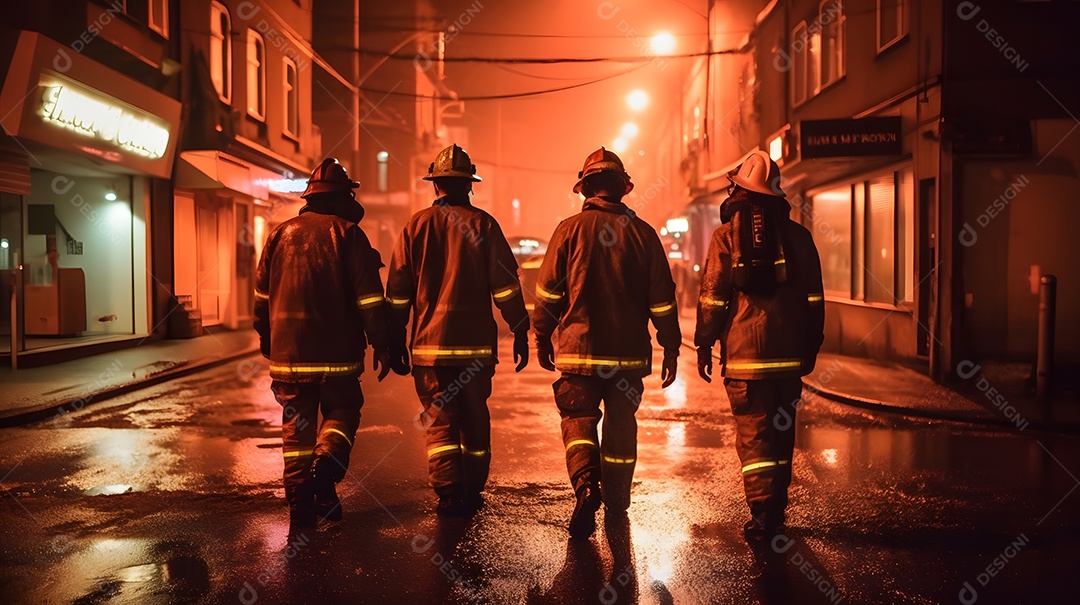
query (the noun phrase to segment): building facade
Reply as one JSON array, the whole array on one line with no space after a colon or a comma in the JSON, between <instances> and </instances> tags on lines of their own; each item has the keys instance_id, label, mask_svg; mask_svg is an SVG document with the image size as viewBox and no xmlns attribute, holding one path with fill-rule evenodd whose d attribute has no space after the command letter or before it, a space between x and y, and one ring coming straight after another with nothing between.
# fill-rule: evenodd
<instances>
[{"instance_id":1,"label":"building facade","mask_svg":"<svg viewBox=\"0 0 1080 605\"><path fill-rule=\"evenodd\" d=\"M24 3L5 8L6 24L0 45L0 113L4 136L0 148L0 351L13 366L21 355L26 366L44 359L56 360L87 345L122 346L152 333L157 319L154 306L167 294L154 273L152 249L160 205L168 200L178 144L180 113L175 23L167 0L151 0L142 2Z\"/></svg>"},{"instance_id":2,"label":"building facade","mask_svg":"<svg viewBox=\"0 0 1080 605\"><path fill-rule=\"evenodd\" d=\"M712 56L713 104L700 113L715 118L711 125L684 107L684 116L708 135L708 155L688 146L686 181L718 204L728 183L725 175L752 149L766 149L782 168L793 217L812 230L821 255L826 289L826 349L844 354L902 361L943 380L964 360L1033 360L1036 342L1039 275L1050 273L1059 277L1058 309L1074 309L1080 295L1080 269L1072 262L1067 231L1080 214L1075 198L1080 137L1073 134L1080 98L1076 74L1078 51L1065 23L1076 23L1077 7L1069 3L933 3L916 0L799 0L762 3L755 15L736 17L753 42L739 52ZM1058 359L1080 361L1080 332L1075 313L1058 312Z\"/></svg>"}]
</instances>

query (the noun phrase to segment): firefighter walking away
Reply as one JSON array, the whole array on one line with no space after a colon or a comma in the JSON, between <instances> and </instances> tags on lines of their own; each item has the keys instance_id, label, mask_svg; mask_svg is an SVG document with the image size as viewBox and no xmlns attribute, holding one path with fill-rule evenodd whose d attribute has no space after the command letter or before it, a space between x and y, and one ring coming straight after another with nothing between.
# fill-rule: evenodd
<instances>
[{"instance_id":1,"label":"firefighter walking away","mask_svg":"<svg viewBox=\"0 0 1080 605\"><path fill-rule=\"evenodd\" d=\"M588 156L573 191L586 196L580 213L561 222L553 234L540 270L536 288L537 304L532 313L540 366L562 374L552 386L560 417L567 469L577 501L568 527L572 538L587 539L595 530L595 513L603 502L609 520L624 516L630 504L631 486L636 460L636 411L642 398L642 378L651 373L652 349L648 325L650 318L657 330L657 339L664 351L662 372L663 388L674 382L681 339L675 303L675 287L661 242L655 231L621 201L634 187L619 157L602 147ZM597 428L602 418L604 440L599 441Z\"/></svg>"},{"instance_id":2,"label":"firefighter walking away","mask_svg":"<svg viewBox=\"0 0 1080 605\"><path fill-rule=\"evenodd\" d=\"M492 307L493 302L513 334L513 355L518 372L527 365L529 321L520 287L515 259L496 219L469 203L473 183L482 181L465 150L454 144L439 153L424 179L432 182L436 198L432 206L411 216L396 245L387 282L391 319L392 366L398 374L410 372L406 330L411 310L411 370L422 408L419 419L426 431L429 478L438 499L436 513L446 516L469 516L481 508L491 460L490 418L487 403L498 358L499 335Z\"/></svg>"},{"instance_id":3,"label":"firefighter walking away","mask_svg":"<svg viewBox=\"0 0 1080 605\"><path fill-rule=\"evenodd\" d=\"M802 388L801 377L812 372L823 338L824 313L822 277L819 256L809 231L789 219L790 207L780 186L780 170L764 151L755 151L730 176L729 196L721 206L721 225L713 234L699 297L695 337L700 377L711 383L713 366L712 347L720 340L720 364L737 429L735 446L741 462L745 495L751 517L743 527L747 539L753 542L773 536L784 522L792 471L794 440L794 419Z\"/></svg>"},{"instance_id":4,"label":"firefighter walking away","mask_svg":"<svg viewBox=\"0 0 1080 605\"><path fill-rule=\"evenodd\" d=\"M293 529L313 526L317 517L340 521L342 513L335 486L345 476L359 423L363 397L359 380L368 343L375 349L373 364L381 381L389 371L385 301L378 271L383 264L359 225L365 209L356 201L353 189L359 186L336 160L329 157L313 170L302 196L307 202L298 215L272 230L257 268L253 325L259 334L262 354L270 360L271 389L282 408L282 436L285 492Z\"/></svg>"}]
</instances>

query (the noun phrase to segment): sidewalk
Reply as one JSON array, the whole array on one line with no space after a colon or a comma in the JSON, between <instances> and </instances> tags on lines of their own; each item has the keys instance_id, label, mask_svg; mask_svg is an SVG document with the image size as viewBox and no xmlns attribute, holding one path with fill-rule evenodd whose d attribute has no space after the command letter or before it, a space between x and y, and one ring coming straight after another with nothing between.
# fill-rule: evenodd
<instances>
[{"instance_id":1,"label":"sidewalk","mask_svg":"<svg viewBox=\"0 0 1080 605\"><path fill-rule=\"evenodd\" d=\"M258 336L250 328L234 331L221 331L191 339L169 340L147 340L139 346L52 365L14 371L9 367L0 368L0 427L24 423L49 417L64 410L75 410L93 402L190 373L209 366L258 352Z\"/></svg>"},{"instance_id":2,"label":"sidewalk","mask_svg":"<svg viewBox=\"0 0 1080 605\"><path fill-rule=\"evenodd\" d=\"M1028 380L1031 368L1019 363L986 363L963 367L969 377L949 385L939 384L923 373L896 363L824 352L819 355L814 372L802 379L806 389L828 399L874 412L967 423L1016 430L1032 429L1080 435L1080 391L1073 384L1059 389L1049 406L1038 401ZM684 345L693 349L694 319L683 314L680 318ZM716 346L714 356L720 351Z\"/></svg>"}]
</instances>

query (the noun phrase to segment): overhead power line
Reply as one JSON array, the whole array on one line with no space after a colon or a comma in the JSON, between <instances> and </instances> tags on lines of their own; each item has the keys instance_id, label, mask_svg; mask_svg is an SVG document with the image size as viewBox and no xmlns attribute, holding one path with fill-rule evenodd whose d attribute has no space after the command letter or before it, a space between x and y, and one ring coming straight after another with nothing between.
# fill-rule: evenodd
<instances>
[{"instance_id":1,"label":"overhead power line","mask_svg":"<svg viewBox=\"0 0 1080 605\"><path fill-rule=\"evenodd\" d=\"M523 57L515 58L493 57L445 57L440 59L425 57L426 61L449 63L526 64L607 63L644 63L661 60L701 57L744 53L751 47L748 43L738 48L667 55L643 55L628 57L574 57L552 58L527 58ZM400 60L414 61L420 56L416 54L407 55L360 49L362 54Z\"/></svg>"},{"instance_id":2,"label":"overhead power line","mask_svg":"<svg viewBox=\"0 0 1080 605\"><path fill-rule=\"evenodd\" d=\"M442 100L447 101L474 101L508 99L531 97L579 88L609 80L631 73L647 65L642 64L618 73L600 78L565 86L549 89L518 93L466 96L432 96L406 92L378 90L363 87L359 88L361 92L375 95L390 96L396 96Z\"/></svg>"}]
</instances>

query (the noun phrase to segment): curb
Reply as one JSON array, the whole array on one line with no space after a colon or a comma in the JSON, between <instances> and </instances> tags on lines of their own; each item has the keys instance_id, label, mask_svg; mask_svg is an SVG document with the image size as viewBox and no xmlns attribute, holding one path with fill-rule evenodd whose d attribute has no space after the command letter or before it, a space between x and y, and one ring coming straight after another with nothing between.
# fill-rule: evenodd
<instances>
[{"instance_id":1,"label":"curb","mask_svg":"<svg viewBox=\"0 0 1080 605\"><path fill-rule=\"evenodd\" d=\"M77 398L56 402L28 406L0 416L0 428L4 428L28 424L61 413L63 409L73 405L78 402L83 402L81 409L93 404L164 382L236 360L259 352L258 346L217 358L206 358L185 362L156 374L152 374L140 379L106 388Z\"/></svg>"},{"instance_id":2,"label":"curb","mask_svg":"<svg viewBox=\"0 0 1080 605\"><path fill-rule=\"evenodd\" d=\"M982 426L998 429L1005 429L1020 433L1029 428L1039 431L1072 435L1080 434L1080 424L1055 424L1044 421L1028 421L1028 426L1022 430L1012 421L990 417L982 418L975 416L954 414L932 410L926 410L897 406L881 401L839 392L812 384L803 377L802 381L804 389L829 400L861 409L914 418L938 420ZM693 342L684 338L682 342L685 347L696 350ZM715 360L720 358L714 354Z\"/></svg>"}]
</instances>

